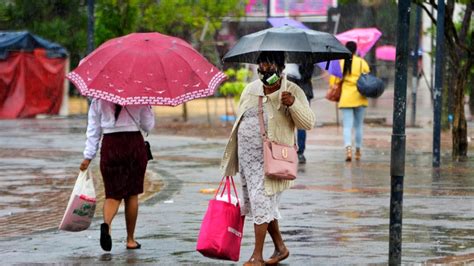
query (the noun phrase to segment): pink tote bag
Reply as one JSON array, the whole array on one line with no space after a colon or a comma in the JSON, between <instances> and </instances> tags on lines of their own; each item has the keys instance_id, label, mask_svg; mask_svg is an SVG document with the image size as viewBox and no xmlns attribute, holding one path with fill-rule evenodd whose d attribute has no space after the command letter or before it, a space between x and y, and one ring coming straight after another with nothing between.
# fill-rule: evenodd
<instances>
[{"instance_id":1,"label":"pink tote bag","mask_svg":"<svg viewBox=\"0 0 474 266\"><path fill-rule=\"evenodd\" d=\"M201 225L200 232L198 237L196 250L206 257L227 260L238 261L240 256L241 241L243 236L243 229L245 216L241 216L240 205L234 183L233 178L227 176L222 179L218 189L209 203L208 208ZM216 197L220 190L225 179L225 184L220 196L227 195L228 201L217 200ZM232 204L231 199L231 183L237 200L237 205Z\"/></svg>"}]
</instances>

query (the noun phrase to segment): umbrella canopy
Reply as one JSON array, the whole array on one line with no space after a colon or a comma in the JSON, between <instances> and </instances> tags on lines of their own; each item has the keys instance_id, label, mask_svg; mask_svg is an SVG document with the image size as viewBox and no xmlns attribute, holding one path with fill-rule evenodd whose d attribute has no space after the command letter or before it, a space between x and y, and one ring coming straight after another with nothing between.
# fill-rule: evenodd
<instances>
[{"instance_id":1,"label":"umbrella canopy","mask_svg":"<svg viewBox=\"0 0 474 266\"><path fill-rule=\"evenodd\" d=\"M360 56L364 57L367 53L374 45L378 40L382 34L377 28L355 28L348 31L342 33L336 34L336 38L345 45L349 41L353 41L357 43L357 52Z\"/></svg>"},{"instance_id":2,"label":"umbrella canopy","mask_svg":"<svg viewBox=\"0 0 474 266\"><path fill-rule=\"evenodd\" d=\"M396 57L396 47L391 45L384 45L386 46L381 46L376 48L376 58L381 60L390 61L395 61Z\"/></svg>"},{"instance_id":3,"label":"umbrella canopy","mask_svg":"<svg viewBox=\"0 0 474 266\"><path fill-rule=\"evenodd\" d=\"M285 58L287 63L314 63L331 60L340 59L350 59L351 55L350 51L343 45L332 35L328 33L305 29L301 29L289 26L282 26L284 27L271 28L243 36L231 50L224 56L223 61L226 62L251 63L256 64L258 56L264 51L281 51L285 52Z\"/></svg>"},{"instance_id":4,"label":"umbrella canopy","mask_svg":"<svg viewBox=\"0 0 474 266\"><path fill-rule=\"evenodd\" d=\"M332 60L334 61L329 61L329 66L327 66L327 62L322 62L315 64L322 69L327 71L330 74L339 78L342 78L343 76L339 60Z\"/></svg>"},{"instance_id":5,"label":"umbrella canopy","mask_svg":"<svg viewBox=\"0 0 474 266\"><path fill-rule=\"evenodd\" d=\"M215 88L227 77L210 63L189 44L181 39L157 33L134 33L107 41L81 61L80 65L66 76L79 89L82 95L106 100L121 105L164 105L175 106L192 99L214 95Z\"/></svg>"}]
</instances>

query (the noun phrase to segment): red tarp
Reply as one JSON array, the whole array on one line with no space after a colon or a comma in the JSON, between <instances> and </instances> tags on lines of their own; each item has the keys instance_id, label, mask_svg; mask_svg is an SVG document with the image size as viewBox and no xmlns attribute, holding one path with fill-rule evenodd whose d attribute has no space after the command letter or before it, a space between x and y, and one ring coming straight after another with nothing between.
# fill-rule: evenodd
<instances>
[{"instance_id":1,"label":"red tarp","mask_svg":"<svg viewBox=\"0 0 474 266\"><path fill-rule=\"evenodd\" d=\"M29 52L9 52L8 57L4 60L0 60L0 119L24 118L33 117L37 114L58 114L62 102L66 59L64 58L47 58L45 49L35 49L33 53Z\"/></svg>"}]
</instances>

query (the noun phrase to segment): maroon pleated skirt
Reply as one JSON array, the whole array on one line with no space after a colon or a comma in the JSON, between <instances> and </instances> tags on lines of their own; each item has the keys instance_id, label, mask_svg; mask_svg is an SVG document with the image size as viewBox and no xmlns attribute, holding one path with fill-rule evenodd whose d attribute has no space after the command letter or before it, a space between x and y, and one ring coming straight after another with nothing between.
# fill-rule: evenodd
<instances>
[{"instance_id":1,"label":"maroon pleated skirt","mask_svg":"<svg viewBox=\"0 0 474 266\"><path fill-rule=\"evenodd\" d=\"M143 136L138 132L121 132L106 134L103 136L100 155L100 168L104 184L106 198L111 198L119 200L135 195L143 193L144 177L147 165L147 156Z\"/></svg>"}]
</instances>

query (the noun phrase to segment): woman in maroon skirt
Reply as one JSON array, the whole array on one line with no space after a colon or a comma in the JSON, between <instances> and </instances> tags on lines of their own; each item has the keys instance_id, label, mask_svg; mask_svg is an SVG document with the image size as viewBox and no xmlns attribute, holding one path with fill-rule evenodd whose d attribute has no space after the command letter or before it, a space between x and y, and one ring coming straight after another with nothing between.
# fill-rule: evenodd
<instances>
[{"instance_id":1,"label":"woman in maroon skirt","mask_svg":"<svg viewBox=\"0 0 474 266\"><path fill-rule=\"evenodd\" d=\"M140 129L148 133L154 126L155 121L151 106L131 106L123 107L110 102L98 99L93 99L89 108L86 146L84 152L84 159L80 166L81 171L86 170L98 151L100 139L103 138L100 153L100 169L103 179L106 197L103 210L104 223L101 224L100 245L106 251L110 251L112 247L111 231L110 229L112 221L123 199L125 203L125 214L127 234L126 249L137 249L142 246L134 239L134 234L138 211L138 194L143 193L144 176L147 164L147 153Z\"/></svg>"}]
</instances>

